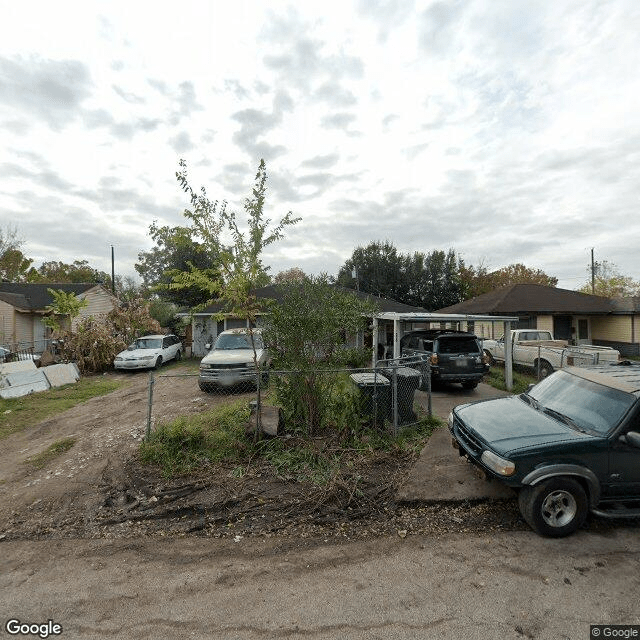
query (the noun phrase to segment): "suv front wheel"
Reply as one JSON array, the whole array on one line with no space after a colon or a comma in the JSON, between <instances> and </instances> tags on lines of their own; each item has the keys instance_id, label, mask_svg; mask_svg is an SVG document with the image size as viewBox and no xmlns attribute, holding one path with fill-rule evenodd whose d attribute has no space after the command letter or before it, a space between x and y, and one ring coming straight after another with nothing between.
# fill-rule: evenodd
<instances>
[{"instance_id":1,"label":"suv front wheel","mask_svg":"<svg viewBox=\"0 0 640 640\"><path fill-rule=\"evenodd\" d=\"M550 537L560 537L572 534L584 523L588 512L588 501L585 491L578 481L565 477L554 477L534 486L526 486L521 489L519 495L519 508L526 522L539 534Z\"/></svg>"}]
</instances>

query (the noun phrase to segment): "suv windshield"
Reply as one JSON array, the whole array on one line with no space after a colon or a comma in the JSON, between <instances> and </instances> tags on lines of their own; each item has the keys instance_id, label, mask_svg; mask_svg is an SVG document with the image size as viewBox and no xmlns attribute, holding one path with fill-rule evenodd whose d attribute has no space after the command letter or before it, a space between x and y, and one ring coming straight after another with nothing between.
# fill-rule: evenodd
<instances>
[{"instance_id":1,"label":"suv windshield","mask_svg":"<svg viewBox=\"0 0 640 640\"><path fill-rule=\"evenodd\" d=\"M631 394L584 379L564 371L558 371L535 386L528 395L537 401L539 408L566 417L579 428L602 435L606 434L619 423L635 401L635 397Z\"/></svg>"},{"instance_id":2,"label":"suv windshield","mask_svg":"<svg viewBox=\"0 0 640 640\"><path fill-rule=\"evenodd\" d=\"M438 353L443 354L472 353L479 353L480 351L479 345L476 339L471 336L466 336L462 337L454 337L440 338L438 341Z\"/></svg>"},{"instance_id":3,"label":"suv windshield","mask_svg":"<svg viewBox=\"0 0 640 640\"><path fill-rule=\"evenodd\" d=\"M251 338L248 334L221 334L217 339L214 345L214 349L221 350L248 349L252 349ZM262 339L260 335L254 332L253 337L256 349L262 349L263 347Z\"/></svg>"}]
</instances>

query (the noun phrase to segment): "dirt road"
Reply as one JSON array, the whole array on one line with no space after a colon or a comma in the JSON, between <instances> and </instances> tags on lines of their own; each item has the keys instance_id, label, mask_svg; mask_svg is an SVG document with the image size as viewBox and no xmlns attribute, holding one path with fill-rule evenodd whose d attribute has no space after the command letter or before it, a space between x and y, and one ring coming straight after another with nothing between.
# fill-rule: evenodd
<instances>
[{"instance_id":1,"label":"dirt road","mask_svg":"<svg viewBox=\"0 0 640 640\"><path fill-rule=\"evenodd\" d=\"M550 541L527 531L491 535L382 537L370 542L303 544L289 538L222 540L189 538L169 539L14 541L1 543L0 577L3 623L12 618L33 624L52 620L63 627L63 638L85 639L114 638L219 638L241 640L272 638L299 638L360 640L421 638L588 640L590 623L640 623L637 595L640 591L640 542L636 532L621 528L605 536L584 531L569 539Z\"/></svg>"}]
</instances>

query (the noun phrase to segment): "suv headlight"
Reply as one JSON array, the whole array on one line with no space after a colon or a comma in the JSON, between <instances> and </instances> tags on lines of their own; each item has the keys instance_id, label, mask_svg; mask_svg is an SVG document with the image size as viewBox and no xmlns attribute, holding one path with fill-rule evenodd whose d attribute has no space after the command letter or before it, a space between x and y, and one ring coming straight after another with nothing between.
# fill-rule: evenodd
<instances>
[{"instance_id":1,"label":"suv headlight","mask_svg":"<svg viewBox=\"0 0 640 640\"><path fill-rule=\"evenodd\" d=\"M488 467L500 475L507 476L512 476L515 472L515 463L509 460L504 459L492 452L487 450L484 450L481 456L481 461Z\"/></svg>"}]
</instances>

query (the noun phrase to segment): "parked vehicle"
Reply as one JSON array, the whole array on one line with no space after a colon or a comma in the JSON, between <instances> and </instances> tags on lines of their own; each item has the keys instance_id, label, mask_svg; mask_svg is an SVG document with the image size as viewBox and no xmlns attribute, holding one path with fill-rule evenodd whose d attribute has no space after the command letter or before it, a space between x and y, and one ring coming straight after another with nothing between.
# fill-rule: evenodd
<instances>
[{"instance_id":1,"label":"parked vehicle","mask_svg":"<svg viewBox=\"0 0 640 640\"><path fill-rule=\"evenodd\" d=\"M253 329L250 334L249 329L230 329L219 334L213 346L205 345L211 351L202 359L199 369L199 386L202 391L210 391L217 387L229 388L240 385L255 385L257 381L257 374L252 343L255 347L258 366L265 382L270 361L268 352L264 345L260 329Z\"/></svg>"},{"instance_id":2,"label":"parked vehicle","mask_svg":"<svg viewBox=\"0 0 640 640\"><path fill-rule=\"evenodd\" d=\"M483 357L479 339L473 334L466 332L447 330L420 330L407 333L400 340L401 353L403 357L427 359L430 365L432 383L443 382L450 382L461 383L465 389L472 389L476 387L483 377L489 370L489 366Z\"/></svg>"},{"instance_id":3,"label":"parked vehicle","mask_svg":"<svg viewBox=\"0 0 640 640\"><path fill-rule=\"evenodd\" d=\"M527 329L511 331L512 343L512 360L514 364L531 367L539 371L540 378L544 378L555 370L568 366L587 366L604 362L618 362L620 354L617 350L607 347L588 345L570 346L567 341L554 339L550 331ZM482 345L483 350L490 362L505 362L505 343L503 335L498 340L483 340Z\"/></svg>"},{"instance_id":4,"label":"parked vehicle","mask_svg":"<svg viewBox=\"0 0 640 640\"><path fill-rule=\"evenodd\" d=\"M172 360L178 361L182 358L183 349L181 341L177 336L170 334L168 335L149 335L138 338L124 351L118 354L114 361L115 369L131 370L135 369L160 368L163 364Z\"/></svg>"},{"instance_id":5,"label":"parked vehicle","mask_svg":"<svg viewBox=\"0 0 640 640\"><path fill-rule=\"evenodd\" d=\"M489 477L496 479L517 490L520 510L529 525L541 535L556 537L570 535L583 524L589 512L607 518L640 517L640 365L624 361L587 367L568 367L551 375L520 395L480 401L454 407L448 421L454 446Z\"/></svg>"}]
</instances>

